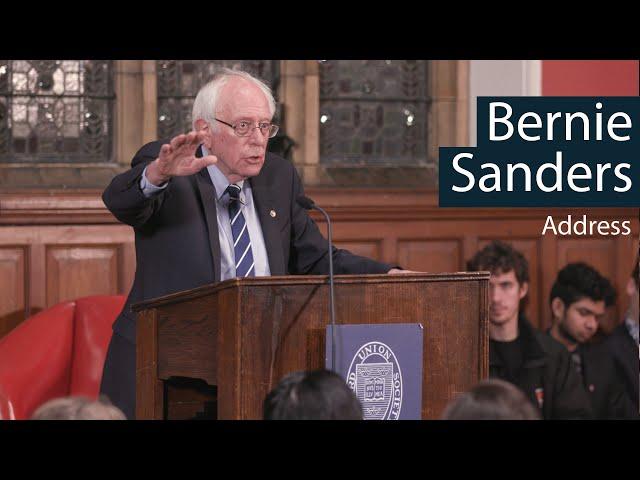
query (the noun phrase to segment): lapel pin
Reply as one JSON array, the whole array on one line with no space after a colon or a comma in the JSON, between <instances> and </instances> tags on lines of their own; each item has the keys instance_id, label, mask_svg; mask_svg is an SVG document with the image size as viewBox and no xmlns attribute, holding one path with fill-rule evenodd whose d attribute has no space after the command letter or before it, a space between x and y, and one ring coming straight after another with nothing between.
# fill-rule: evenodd
<instances>
[{"instance_id":1,"label":"lapel pin","mask_svg":"<svg viewBox=\"0 0 640 480\"><path fill-rule=\"evenodd\" d=\"M270 216L273 218L277 217L275 216L277 215L275 210L270 210Z\"/></svg>"}]
</instances>

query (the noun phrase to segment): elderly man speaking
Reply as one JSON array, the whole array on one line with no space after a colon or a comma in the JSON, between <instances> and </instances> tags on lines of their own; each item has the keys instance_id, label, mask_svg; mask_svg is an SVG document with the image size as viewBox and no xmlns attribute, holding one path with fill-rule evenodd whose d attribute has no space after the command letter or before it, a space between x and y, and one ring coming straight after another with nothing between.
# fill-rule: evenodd
<instances>
[{"instance_id":1,"label":"elderly man speaking","mask_svg":"<svg viewBox=\"0 0 640 480\"><path fill-rule=\"evenodd\" d=\"M115 217L134 228L137 266L133 286L123 309L113 326L114 332L106 358L101 389L130 419L135 418L135 318L130 309L132 303L236 277L296 274L328 274L328 243L307 213L295 200L304 193L300 179L291 163L266 151L268 140L277 134L278 126L271 122L275 109L275 102L270 90L263 82L242 71L223 69L199 91L193 106L193 131L176 137L167 142L156 141L143 146L133 158L130 170L116 176L104 192L103 200ZM400 273L400 269L333 248L334 271L339 274Z\"/></svg>"}]
</instances>

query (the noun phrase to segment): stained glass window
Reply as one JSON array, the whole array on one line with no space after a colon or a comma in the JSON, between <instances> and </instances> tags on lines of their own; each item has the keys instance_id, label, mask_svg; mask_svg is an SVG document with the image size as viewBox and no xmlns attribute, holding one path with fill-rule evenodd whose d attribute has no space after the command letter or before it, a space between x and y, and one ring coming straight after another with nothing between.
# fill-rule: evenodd
<instances>
[{"instance_id":1,"label":"stained glass window","mask_svg":"<svg viewBox=\"0 0 640 480\"><path fill-rule=\"evenodd\" d=\"M192 129L191 113L194 99L199 89L210 80L217 69L223 67L244 70L259 78L272 88L275 97L277 97L277 91L279 75L278 61L266 60L205 60L201 61L179 60L158 60L156 64L158 107L158 138L163 139L172 137L178 134L187 132ZM274 122L279 122L279 111L277 111Z\"/></svg>"},{"instance_id":2,"label":"stained glass window","mask_svg":"<svg viewBox=\"0 0 640 480\"><path fill-rule=\"evenodd\" d=\"M320 61L319 73L320 87L320 162L327 165L419 165L427 163L427 127L426 122L429 104L426 61L369 60Z\"/></svg>"},{"instance_id":3,"label":"stained glass window","mask_svg":"<svg viewBox=\"0 0 640 480\"><path fill-rule=\"evenodd\" d=\"M0 162L50 163L71 162L106 162L112 160L112 113L114 97L112 69L112 61L60 60L0 60Z\"/></svg>"}]
</instances>

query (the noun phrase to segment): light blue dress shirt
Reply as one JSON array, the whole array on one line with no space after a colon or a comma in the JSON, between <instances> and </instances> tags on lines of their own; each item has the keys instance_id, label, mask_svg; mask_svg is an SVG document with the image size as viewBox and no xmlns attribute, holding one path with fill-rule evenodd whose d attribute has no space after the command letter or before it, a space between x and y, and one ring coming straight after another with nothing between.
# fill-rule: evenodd
<instances>
[{"instance_id":1,"label":"light blue dress shirt","mask_svg":"<svg viewBox=\"0 0 640 480\"><path fill-rule=\"evenodd\" d=\"M217 199L210 199L216 202L216 208L221 258L221 281L236 277L235 264L235 255L233 245L233 239L228 209L229 199L225 191L230 183L216 165L209 165L207 169L212 181L216 194ZM250 183L246 181L236 182L242 189L240 194L241 210L244 216L251 242L251 246L255 264L254 267L256 276L270 276L270 271L266 248L260 222L253 199ZM145 196L150 197L157 194L167 187L168 183L158 187L153 184L146 178L146 167L141 178L140 186ZM207 150L202 145L203 155L208 155Z\"/></svg>"}]
</instances>

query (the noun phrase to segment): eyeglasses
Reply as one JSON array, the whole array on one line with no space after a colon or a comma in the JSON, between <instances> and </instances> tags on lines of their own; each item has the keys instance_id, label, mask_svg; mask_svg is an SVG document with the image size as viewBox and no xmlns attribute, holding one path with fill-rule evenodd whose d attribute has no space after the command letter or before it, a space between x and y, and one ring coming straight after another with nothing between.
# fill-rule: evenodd
<instances>
[{"instance_id":1,"label":"eyeglasses","mask_svg":"<svg viewBox=\"0 0 640 480\"><path fill-rule=\"evenodd\" d=\"M234 125L216 118L215 120L232 128L237 136L242 137L250 136L253 130L258 128L264 137L268 135L268 138L272 138L278 133L279 126L268 122L261 122L255 125L251 122L243 120L240 121Z\"/></svg>"}]
</instances>

